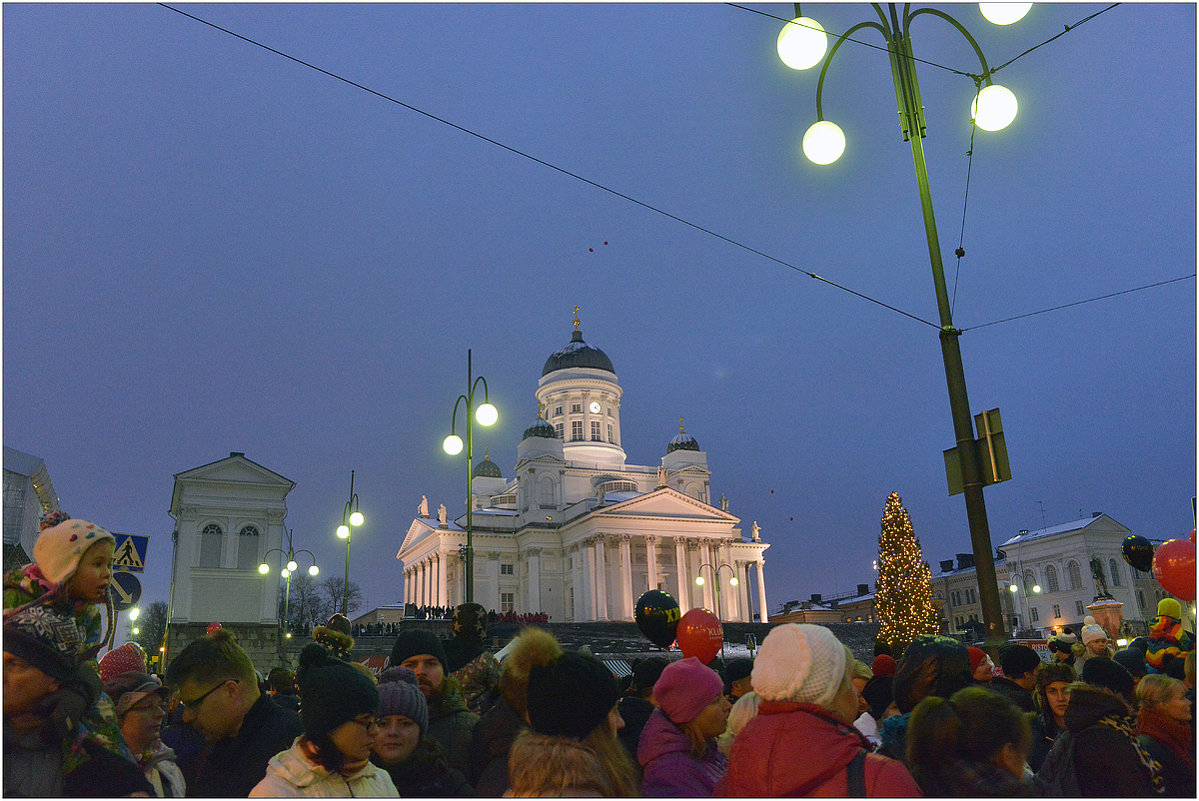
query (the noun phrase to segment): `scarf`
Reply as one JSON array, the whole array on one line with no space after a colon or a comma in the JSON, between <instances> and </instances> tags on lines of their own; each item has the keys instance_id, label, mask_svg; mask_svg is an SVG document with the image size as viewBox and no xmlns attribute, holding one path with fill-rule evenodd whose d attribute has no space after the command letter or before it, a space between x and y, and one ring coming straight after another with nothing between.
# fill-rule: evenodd
<instances>
[{"instance_id":1,"label":"scarf","mask_svg":"<svg viewBox=\"0 0 1199 801\"><path fill-rule=\"evenodd\" d=\"M1097 725L1108 726L1123 734L1134 749L1141 763L1150 773L1152 786L1156 795L1162 795L1164 791L1164 784L1161 775L1161 765L1149 755L1139 743L1136 732L1131 725L1131 719L1121 715L1109 715L1097 721Z\"/></svg>"},{"instance_id":2,"label":"scarf","mask_svg":"<svg viewBox=\"0 0 1199 801\"><path fill-rule=\"evenodd\" d=\"M1191 727L1168 717L1156 709L1141 708L1138 718L1137 733L1147 735L1161 742L1185 764L1190 772L1195 770L1195 758L1191 751L1194 741Z\"/></svg>"}]
</instances>

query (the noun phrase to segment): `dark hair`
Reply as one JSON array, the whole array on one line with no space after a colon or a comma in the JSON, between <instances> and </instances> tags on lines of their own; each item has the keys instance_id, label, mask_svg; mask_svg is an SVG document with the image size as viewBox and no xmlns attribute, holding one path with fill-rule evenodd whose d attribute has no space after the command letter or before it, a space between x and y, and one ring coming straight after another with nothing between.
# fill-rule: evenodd
<instances>
[{"instance_id":1,"label":"dark hair","mask_svg":"<svg viewBox=\"0 0 1199 801\"><path fill-rule=\"evenodd\" d=\"M237 679L249 684L257 685L258 679L252 662L247 654L237 643L235 635L224 629L218 629L212 633L199 638L188 644L168 666L166 676L168 684L177 687L191 680L206 684L222 679Z\"/></svg>"},{"instance_id":2,"label":"dark hair","mask_svg":"<svg viewBox=\"0 0 1199 801\"><path fill-rule=\"evenodd\" d=\"M956 771L954 760L992 763L1002 748L1009 743L1016 747L1021 755L1027 756L1031 746L1031 731L1027 718L1017 707L1004 697L980 687L968 687L954 693L949 699L933 696L926 697L914 709L908 724L906 762L918 783L938 779L940 771Z\"/></svg>"},{"instance_id":3,"label":"dark hair","mask_svg":"<svg viewBox=\"0 0 1199 801\"><path fill-rule=\"evenodd\" d=\"M281 667L275 667L270 670L268 677L269 688L280 694L287 695L295 695L294 676L287 668Z\"/></svg>"},{"instance_id":4,"label":"dark hair","mask_svg":"<svg viewBox=\"0 0 1199 801\"><path fill-rule=\"evenodd\" d=\"M305 733L304 737L310 745L316 762L332 774L339 774L345 764L345 757L332 741L326 733L311 735Z\"/></svg>"},{"instance_id":5,"label":"dark hair","mask_svg":"<svg viewBox=\"0 0 1199 801\"><path fill-rule=\"evenodd\" d=\"M931 695L945 698L972 683L968 649L955 639L938 635L919 635L907 648L898 663L893 679L894 702L901 713L908 713L925 697Z\"/></svg>"}]
</instances>

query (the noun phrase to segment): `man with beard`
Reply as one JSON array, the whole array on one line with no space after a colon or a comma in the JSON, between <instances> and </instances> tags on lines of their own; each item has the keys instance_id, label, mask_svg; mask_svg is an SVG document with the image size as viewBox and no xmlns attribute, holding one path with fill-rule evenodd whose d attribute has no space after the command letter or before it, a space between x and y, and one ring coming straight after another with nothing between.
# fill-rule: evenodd
<instances>
[{"instance_id":1,"label":"man with beard","mask_svg":"<svg viewBox=\"0 0 1199 801\"><path fill-rule=\"evenodd\" d=\"M459 683L451 676L447 675L445 647L432 631L417 629L401 632L393 647L390 664L410 669L416 674L418 686L428 703L428 728L426 734L441 744L451 767L465 775L470 775L470 750L473 728L480 718L468 710Z\"/></svg>"}]
</instances>

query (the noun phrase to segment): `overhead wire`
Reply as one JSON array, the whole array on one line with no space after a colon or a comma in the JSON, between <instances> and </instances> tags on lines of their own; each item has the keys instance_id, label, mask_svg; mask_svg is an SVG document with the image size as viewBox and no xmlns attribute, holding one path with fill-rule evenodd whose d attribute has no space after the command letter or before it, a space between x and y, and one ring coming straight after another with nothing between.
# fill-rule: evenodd
<instances>
[{"instance_id":1,"label":"overhead wire","mask_svg":"<svg viewBox=\"0 0 1199 801\"><path fill-rule=\"evenodd\" d=\"M525 152L337 74L165 3L159 2L160 6L202 24L392 103L550 169L727 243L915 321L940 330L937 324L743 243ZM1095 297L959 329L960 332L992 326L1194 278L1193 274ZM992 72L1007 66L1016 60L1118 5L1117 3L1085 18L1057 35L1013 58ZM975 75L912 57L917 61L976 79ZM730 2L728 5L765 16L774 16ZM974 149L972 133L971 154ZM966 192L968 197L969 173ZM872 47L869 43L857 42Z\"/></svg>"},{"instance_id":2,"label":"overhead wire","mask_svg":"<svg viewBox=\"0 0 1199 801\"><path fill-rule=\"evenodd\" d=\"M934 328L940 328L937 324L892 305L757 249L626 194L438 116L344 77L165 3L158 5L332 78L338 80L514 154L536 163L725 242L877 305Z\"/></svg>"}]
</instances>

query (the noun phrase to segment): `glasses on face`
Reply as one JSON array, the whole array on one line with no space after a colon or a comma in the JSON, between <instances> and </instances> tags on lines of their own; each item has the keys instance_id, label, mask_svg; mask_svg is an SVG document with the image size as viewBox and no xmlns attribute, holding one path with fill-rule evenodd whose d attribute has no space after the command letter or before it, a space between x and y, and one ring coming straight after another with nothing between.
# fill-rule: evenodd
<instances>
[{"instance_id":1,"label":"glasses on face","mask_svg":"<svg viewBox=\"0 0 1199 801\"><path fill-rule=\"evenodd\" d=\"M211 695L230 681L235 683L239 683L240 679L224 679L218 684L194 700L188 701L184 701L180 698L180 702L183 707L195 712L205 699Z\"/></svg>"},{"instance_id":2,"label":"glasses on face","mask_svg":"<svg viewBox=\"0 0 1199 801\"><path fill-rule=\"evenodd\" d=\"M360 715L352 719L353 722L364 727L369 732L373 729L377 731L380 727L378 720L372 714L366 713L367 714Z\"/></svg>"}]
</instances>

